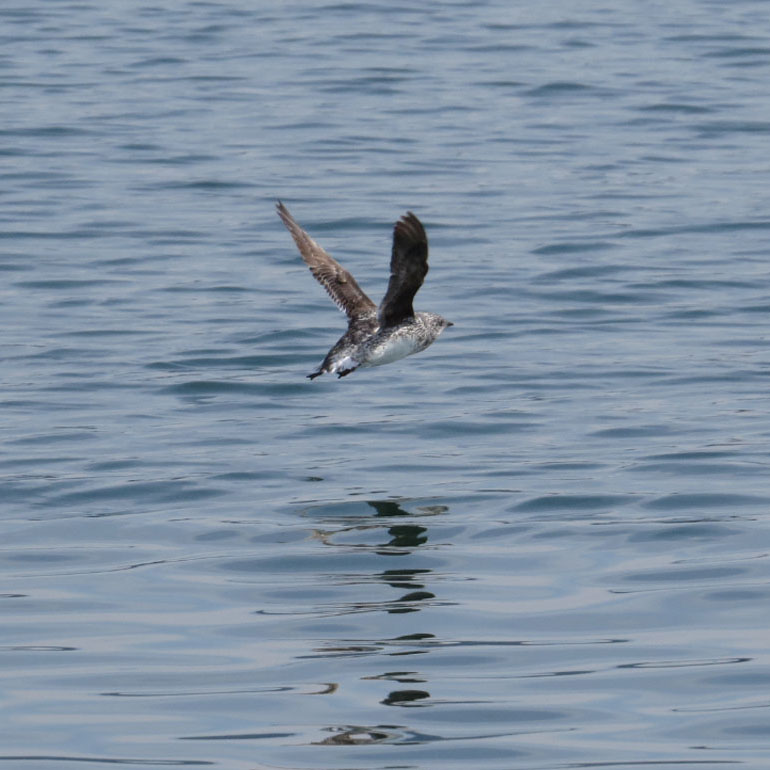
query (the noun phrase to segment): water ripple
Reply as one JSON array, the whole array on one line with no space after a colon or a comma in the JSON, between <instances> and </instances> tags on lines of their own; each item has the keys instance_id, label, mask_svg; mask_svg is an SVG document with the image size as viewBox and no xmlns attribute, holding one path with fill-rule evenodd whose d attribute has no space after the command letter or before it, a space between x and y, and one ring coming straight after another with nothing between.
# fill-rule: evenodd
<instances>
[{"instance_id":1,"label":"water ripple","mask_svg":"<svg viewBox=\"0 0 770 770\"><path fill-rule=\"evenodd\" d=\"M757 2L656 5L411 3L54 3L31 0L2 10L2 213L0 387L0 570L3 625L0 684L9 706L2 729L0 766L215 765L225 768L478 768L482 770L739 764L743 770L767 768L767 608L770 580L768 349L768 26ZM386 290L393 221L410 209L427 224L432 268L415 307L449 316L456 326L423 354L344 378L306 379L346 324L308 272L273 208L280 198L377 301Z\"/></svg>"}]
</instances>

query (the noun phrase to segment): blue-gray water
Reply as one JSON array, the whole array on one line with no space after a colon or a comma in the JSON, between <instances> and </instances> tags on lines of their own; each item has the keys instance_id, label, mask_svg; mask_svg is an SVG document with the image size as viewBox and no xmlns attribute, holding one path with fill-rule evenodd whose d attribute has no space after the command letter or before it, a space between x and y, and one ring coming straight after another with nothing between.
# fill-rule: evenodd
<instances>
[{"instance_id":1,"label":"blue-gray water","mask_svg":"<svg viewBox=\"0 0 770 770\"><path fill-rule=\"evenodd\" d=\"M770 731L770 4L758 0L598 3L435 2L79 2L32 0L0 8L0 276L0 621L0 768L197 767L248 770L675 768L767 770ZM343 379L305 380L344 328L344 319L311 277L273 210L278 197L377 300L386 285L392 223L409 208L425 222L431 242L431 272L416 305L456 323L424 354Z\"/></svg>"}]
</instances>

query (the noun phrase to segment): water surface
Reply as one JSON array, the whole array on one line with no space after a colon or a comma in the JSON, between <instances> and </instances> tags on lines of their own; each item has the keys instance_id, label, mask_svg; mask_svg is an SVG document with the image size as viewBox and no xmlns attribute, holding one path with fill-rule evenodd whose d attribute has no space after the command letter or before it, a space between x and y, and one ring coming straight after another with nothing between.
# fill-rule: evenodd
<instances>
[{"instance_id":1,"label":"water surface","mask_svg":"<svg viewBox=\"0 0 770 770\"><path fill-rule=\"evenodd\" d=\"M38 2L0 9L2 48L0 363L0 680L7 714L0 728L0 768L167 767L383 769L766 768L770 745L768 343L770 199L770 13L759 0L633 4L400 3ZM278 197L377 300L385 290L392 223L409 208L425 222L431 242L431 272L416 304L456 323L424 354L342 379L305 380L344 328L344 320L309 274L273 210Z\"/></svg>"}]
</instances>

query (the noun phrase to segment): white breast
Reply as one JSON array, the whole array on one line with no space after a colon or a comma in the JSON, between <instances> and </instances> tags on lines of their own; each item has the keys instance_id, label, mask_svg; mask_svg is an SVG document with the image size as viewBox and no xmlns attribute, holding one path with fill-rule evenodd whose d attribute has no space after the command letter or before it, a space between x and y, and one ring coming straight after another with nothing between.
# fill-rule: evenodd
<instances>
[{"instance_id":1,"label":"white breast","mask_svg":"<svg viewBox=\"0 0 770 770\"><path fill-rule=\"evenodd\" d=\"M391 336L371 348L368 352L367 359L363 366L377 366L387 364L398 360L419 351L420 349L419 340L413 336L401 335Z\"/></svg>"}]
</instances>

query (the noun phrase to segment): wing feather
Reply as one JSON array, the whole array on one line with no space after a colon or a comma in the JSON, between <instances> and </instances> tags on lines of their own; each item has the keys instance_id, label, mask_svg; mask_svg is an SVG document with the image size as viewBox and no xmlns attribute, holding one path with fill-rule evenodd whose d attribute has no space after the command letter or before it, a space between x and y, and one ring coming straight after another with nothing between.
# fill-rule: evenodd
<instances>
[{"instance_id":1,"label":"wing feather","mask_svg":"<svg viewBox=\"0 0 770 770\"><path fill-rule=\"evenodd\" d=\"M338 263L317 243L306 232L296 221L280 200L277 204L277 212L293 238L304 261L308 266L312 274L326 290L331 298L339 308L345 312L349 319L353 320L366 313L374 310L376 306L359 286L351 274Z\"/></svg>"},{"instance_id":2,"label":"wing feather","mask_svg":"<svg viewBox=\"0 0 770 770\"><path fill-rule=\"evenodd\" d=\"M423 226L418 218L410 211L396 223L394 228L390 278L387 290L378 310L379 320L383 326L392 326L414 316L413 301L428 272L428 240Z\"/></svg>"}]
</instances>

